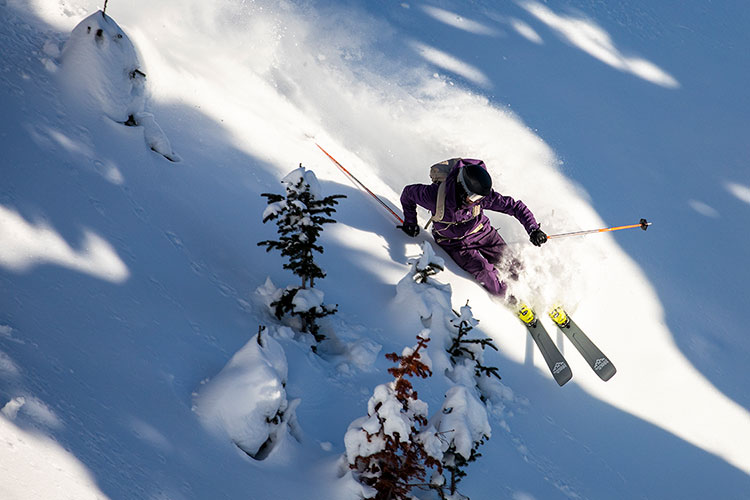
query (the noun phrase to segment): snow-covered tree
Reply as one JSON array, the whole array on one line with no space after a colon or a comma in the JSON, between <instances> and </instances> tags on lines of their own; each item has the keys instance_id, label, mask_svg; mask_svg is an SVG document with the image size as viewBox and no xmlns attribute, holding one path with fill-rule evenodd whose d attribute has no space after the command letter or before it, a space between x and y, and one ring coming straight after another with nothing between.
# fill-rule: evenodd
<instances>
[{"instance_id":1,"label":"snow-covered tree","mask_svg":"<svg viewBox=\"0 0 750 500\"><path fill-rule=\"evenodd\" d=\"M456 491L457 485L466 474L466 466L481 456L476 449L490 437L491 429L488 422L487 401L498 391L490 382L496 377L495 384L499 384L500 377L496 367L484 365L484 350L487 346L497 350L491 339L486 337L469 337L470 333L479 322L473 315L467 302L457 315L453 310L446 347L452 367L445 373L455 385L446 393L446 398L440 412L432 419L432 423L444 441L442 464L446 477L441 489L437 488L443 500L458 500L467 498Z\"/></svg>"},{"instance_id":2,"label":"snow-covered tree","mask_svg":"<svg viewBox=\"0 0 750 500\"><path fill-rule=\"evenodd\" d=\"M450 345L446 349L450 356L450 360L453 367L454 382L468 384L461 380L459 373L464 368L470 368L473 373L475 379L493 376L500 380L497 367L484 365L484 349L490 347L497 351L497 348L490 337L471 338L469 334L478 323L478 320L474 318L468 303L460 309L460 313L450 321L451 325Z\"/></svg>"},{"instance_id":3,"label":"snow-covered tree","mask_svg":"<svg viewBox=\"0 0 750 500\"><path fill-rule=\"evenodd\" d=\"M457 492L457 485L466 474L465 467L482 455L478 453L478 447L490 438L491 432L485 405L477 398L475 391L465 386L457 385L448 390L443 406L431 423L444 441L442 464L447 479L444 483L442 488L436 488L441 493L441 498L455 500L467 498Z\"/></svg>"},{"instance_id":4,"label":"snow-covered tree","mask_svg":"<svg viewBox=\"0 0 750 500\"><path fill-rule=\"evenodd\" d=\"M502 387L497 368L484 363L484 350L488 347L498 350L492 339L471 334L480 321L474 318L468 303L456 313L451 304L452 289L433 278L444 268L444 260L437 256L429 243L423 242L421 255L410 259L411 270L397 285L397 296L419 315L424 326L430 325L442 348L433 353L436 364L453 384L446 394L445 402L440 410L430 421L430 427L435 431L441 442L441 472L432 476L428 486L443 500L463 500L467 498L457 491L457 485L466 474L466 467L479 457L478 448L490 435L490 430L487 403L497 401Z\"/></svg>"},{"instance_id":5,"label":"snow-covered tree","mask_svg":"<svg viewBox=\"0 0 750 500\"><path fill-rule=\"evenodd\" d=\"M325 273L315 262L313 252L323 253L323 247L317 243L324 224L337 222L329 217L336 211L334 207L344 195L333 195L322 198L319 184L313 171L308 171L300 164L299 168L295 169L281 180L286 189L286 195L264 193L260 195L268 199L268 205L263 214L263 223L275 220L280 238L276 240L266 240L258 243L259 246L267 246L267 251L280 250L282 256L290 260L283 267L290 270L302 279L302 288L313 287L315 278L325 278Z\"/></svg>"},{"instance_id":6,"label":"snow-covered tree","mask_svg":"<svg viewBox=\"0 0 750 500\"><path fill-rule=\"evenodd\" d=\"M266 247L267 251L278 250L289 260L283 267L290 270L301 279L301 287L288 287L270 304L278 320L288 314L299 318L301 331L312 334L318 343L326 337L321 334L317 320L336 312L336 307L323 305L323 292L313 289L315 280L324 278L326 274L317 264L314 259L314 252L323 253L323 247L317 242L324 224L337 222L330 217L335 211L334 207L344 195L333 195L322 198L320 186L314 173L301 165L282 179L286 191L285 195L270 193L261 193L268 200L268 205L263 214L263 222L275 221L278 229L279 239L262 241L257 244Z\"/></svg>"},{"instance_id":7,"label":"snow-covered tree","mask_svg":"<svg viewBox=\"0 0 750 500\"><path fill-rule=\"evenodd\" d=\"M451 285L432 278L444 268L444 260L436 255L434 250L429 242L423 242L420 255L409 258L409 270L398 283L396 287L396 302L403 305L407 309L418 314L425 328L432 328L434 319L436 329L432 332L442 338L444 318L451 310Z\"/></svg>"},{"instance_id":8,"label":"snow-covered tree","mask_svg":"<svg viewBox=\"0 0 750 500\"><path fill-rule=\"evenodd\" d=\"M398 365L387 370L394 376L394 381L377 386L368 403L368 415L352 422L345 436L346 454L349 465L359 482L370 487L371 494L364 498L380 500L404 500L412 498L410 492L415 486L430 487L425 481L427 471L435 469L441 474L442 444L434 430L427 422L428 405L420 400L409 378L414 377L426 378L432 375L426 351L430 331L426 330L417 336L417 346L404 349L401 355L390 353L385 356Z\"/></svg>"},{"instance_id":9,"label":"snow-covered tree","mask_svg":"<svg viewBox=\"0 0 750 500\"><path fill-rule=\"evenodd\" d=\"M418 283L424 283L428 282L428 278L444 270L445 266L444 259L436 255L434 249L426 240L422 245L422 253L420 257L412 259L409 262L412 266L413 279Z\"/></svg>"}]
</instances>

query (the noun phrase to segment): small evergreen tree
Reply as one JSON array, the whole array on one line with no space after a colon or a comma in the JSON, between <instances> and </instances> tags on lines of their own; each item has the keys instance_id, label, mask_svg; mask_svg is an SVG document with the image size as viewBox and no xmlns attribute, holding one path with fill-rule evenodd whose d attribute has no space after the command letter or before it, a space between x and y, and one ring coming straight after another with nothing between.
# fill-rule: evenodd
<instances>
[{"instance_id":1,"label":"small evergreen tree","mask_svg":"<svg viewBox=\"0 0 750 500\"><path fill-rule=\"evenodd\" d=\"M466 459L461 454L456 452L456 448L455 443L451 443L451 445L444 455L443 466L445 470L449 475L446 487L453 500L458 493L457 488L458 484L467 474L464 469L482 455L477 452L477 447L485 442L481 440L472 447L470 453L470 458ZM443 490L441 490L441 499L447 499ZM468 497L463 496L460 498L465 498L468 500Z\"/></svg>"},{"instance_id":2,"label":"small evergreen tree","mask_svg":"<svg viewBox=\"0 0 750 500\"><path fill-rule=\"evenodd\" d=\"M396 367L389 368L388 372L395 377L394 381L377 387L368 404L368 416L353 422L346 436L347 457L360 482L374 489L374 496L366 497L377 500L406 500L412 498L409 491L414 487L431 487L424 482L428 469L435 469L442 475L440 443L433 429L428 426L426 404L418 399L409 377L427 378L433 374L421 355L430 339L425 335L420 335L416 346L411 349L405 349L401 356L391 352L386 358L397 363Z\"/></svg>"},{"instance_id":3,"label":"small evergreen tree","mask_svg":"<svg viewBox=\"0 0 750 500\"><path fill-rule=\"evenodd\" d=\"M444 260L436 255L432 246L426 240L422 245L422 253L420 257L408 260L412 267L413 278L416 283L428 283L429 277L435 275L444 270L445 267Z\"/></svg>"},{"instance_id":4,"label":"small evergreen tree","mask_svg":"<svg viewBox=\"0 0 750 500\"><path fill-rule=\"evenodd\" d=\"M300 163L300 167L289 174L281 181L286 186L286 195L264 193L260 194L267 199L269 205L263 213L263 223L275 220L281 237L277 240L267 240L259 242L258 246L267 246L267 251L280 250L282 256L290 261L282 267L290 270L302 280L302 288L313 287L315 278L325 278L325 272L315 263L313 252L323 253L323 247L316 243L325 224L337 222L329 217L335 212L334 206L338 204L338 200L346 195L333 195L321 198L317 179L312 171L307 171Z\"/></svg>"},{"instance_id":5,"label":"small evergreen tree","mask_svg":"<svg viewBox=\"0 0 750 500\"><path fill-rule=\"evenodd\" d=\"M478 323L471 313L471 308L466 304L461 310L457 317L451 320L453 330L450 337L451 345L446 349L450 356L451 363L455 366L465 360L469 360L474 363L474 371L475 377L489 376L493 376L500 380L501 378L496 367L484 365L483 352L486 347L490 347L496 351L498 350L491 338L487 337L481 338L469 338L468 335Z\"/></svg>"},{"instance_id":6,"label":"small evergreen tree","mask_svg":"<svg viewBox=\"0 0 750 500\"><path fill-rule=\"evenodd\" d=\"M457 490L458 484L467 474L467 466L481 456L477 449L492 435L486 404L497 396L498 386L502 387L498 368L486 365L484 361L484 350L488 347L498 350L491 338L472 336L471 332L480 322L474 318L468 305L462 307L459 313L451 308L451 287L440 283L432 278L445 268L443 259L436 255L431 245L424 241L421 255L409 260L411 267L410 273L399 282L398 291L404 298L417 299L422 322L427 326L433 321L433 316L444 317L447 335L442 339L449 358L450 368L444 373L454 384L446 394L446 399L441 409L429 422L441 441L441 472L432 476L428 487L435 491L441 500L469 500ZM425 318L423 311L430 313Z\"/></svg>"},{"instance_id":7,"label":"small evergreen tree","mask_svg":"<svg viewBox=\"0 0 750 500\"><path fill-rule=\"evenodd\" d=\"M449 390L440 413L434 419L434 425L441 436L449 436L445 445L442 463L447 479L443 484L436 487L442 500L450 499L454 500L466 497L457 492L457 485L466 475L466 467L482 455L477 450L490 436L490 428L485 404L487 400L482 391L486 378L493 376L500 380L497 367L488 366L484 364L483 354L486 347L497 348L490 338L470 338L469 334L479 322L473 315L467 303L458 313L452 311L455 315L450 322L449 346L445 349L449 354L452 367L447 374L456 385Z\"/></svg>"},{"instance_id":8,"label":"small evergreen tree","mask_svg":"<svg viewBox=\"0 0 750 500\"><path fill-rule=\"evenodd\" d=\"M278 229L279 239L262 241L257 244L266 247L266 251L277 250L289 261L282 266L290 270L301 279L301 287L288 287L277 300L270 304L278 320L288 313L301 319L301 331L312 334L317 342L326 338L321 333L316 320L336 312L336 307L322 305L322 292L316 293L312 291L316 279L323 279L326 274L317 264L314 259L314 252L323 253L323 247L317 243L324 224L337 222L330 217L335 211L334 207L344 195L321 196L317 179L312 171L308 171L301 165L280 181L285 185L286 194L262 193L269 204L263 214L263 223L275 220Z\"/></svg>"}]
</instances>

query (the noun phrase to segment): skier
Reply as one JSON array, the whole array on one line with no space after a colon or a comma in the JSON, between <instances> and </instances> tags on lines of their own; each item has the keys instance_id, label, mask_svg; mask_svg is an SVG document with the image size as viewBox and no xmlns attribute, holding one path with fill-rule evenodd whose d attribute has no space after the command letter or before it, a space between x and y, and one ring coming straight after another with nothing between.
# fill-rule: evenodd
<instances>
[{"instance_id":1,"label":"skier","mask_svg":"<svg viewBox=\"0 0 750 500\"><path fill-rule=\"evenodd\" d=\"M455 158L435 165L431 168L432 185L418 184L408 185L402 190L401 201L404 216L401 230L412 238L419 234L420 228L417 222L416 205L420 206L430 211L433 215L430 221L433 225L432 233L436 241L462 269L468 272L493 295L503 298L512 306L517 302L510 294L506 298L507 284L499 276L495 265L501 261L506 247L506 243L483 212L484 209L500 212L514 217L522 224L529 235L531 243L538 247L547 241L547 235L542 231L533 214L523 202L500 194L492 189L492 180L482 160ZM511 269L510 277L517 278L515 272Z\"/></svg>"}]
</instances>

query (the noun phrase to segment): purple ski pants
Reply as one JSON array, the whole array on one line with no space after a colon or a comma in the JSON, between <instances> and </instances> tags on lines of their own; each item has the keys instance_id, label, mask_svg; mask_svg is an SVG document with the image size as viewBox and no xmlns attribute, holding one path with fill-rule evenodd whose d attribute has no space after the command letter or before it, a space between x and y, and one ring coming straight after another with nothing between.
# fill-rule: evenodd
<instances>
[{"instance_id":1,"label":"purple ski pants","mask_svg":"<svg viewBox=\"0 0 750 500\"><path fill-rule=\"evenodd\" d=\"M505 282L501 280L494 265L499 263L506 247L506 243L495 229L491 227L489 229L464 240L456 240L438 241L440 245L460 267L472 275L490 294L503 297L506 293L507 287Z\"/></svg>"}]
</instances>

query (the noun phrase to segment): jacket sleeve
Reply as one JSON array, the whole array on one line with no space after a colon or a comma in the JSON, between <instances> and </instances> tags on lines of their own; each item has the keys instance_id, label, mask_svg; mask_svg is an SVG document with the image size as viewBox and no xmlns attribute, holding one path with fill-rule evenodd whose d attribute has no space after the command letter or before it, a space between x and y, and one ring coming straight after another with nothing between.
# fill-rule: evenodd
<instances>
[{"instance_id":1,"label":"jacket sleeve","mask_svg":"<svg viewBox=\"0 0 750 500\"><path fill-rule=\"evenodd\" d=\"M434 213L436 208L438 184L427 185L421 184L413 184L405 187L402 192L400 199L403 211L405 224L417 224L417 219L416 206L419 205Z\"/></svg>"},{"instance_id":2,"label":"jacket sleeve","mask_svg":"<svg viewBox=\"0 0 750 500\"><path fill-rule=\"evenodd\" d=\"M493 190L491 194L481 201L483 208L503 213L515 217L524 227L528 234L540 227L530 209L520 200L516 200L511 197L502 195Z\"/></svg>"}]
</instances>

